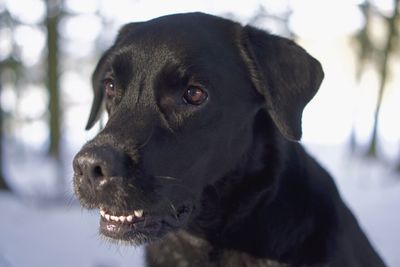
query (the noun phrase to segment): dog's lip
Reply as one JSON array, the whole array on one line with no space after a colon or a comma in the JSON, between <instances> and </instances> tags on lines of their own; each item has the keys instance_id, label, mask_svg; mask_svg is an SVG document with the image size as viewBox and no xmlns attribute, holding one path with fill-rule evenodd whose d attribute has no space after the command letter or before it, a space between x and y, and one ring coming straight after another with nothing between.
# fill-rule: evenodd
<instances>
[{"instance_id":1,"label":"dog's lip","mask_svg":"<svg viewBox=\"0 0 400 267\"><path fill-rule=\"evenodd\" d=\"M153 235L157 233L161 227L162 223L158 218L149 215L146 217L142 217L141 219L130 222L126 221L124 222L112 220L108 220L104 217L101 217L100 222L100 233L105 236L113 239L120 240L130 241L135 243L139 243L135 240L139 237L137 236L149 235Z\"/></svg>"},{"instance_id":2,"label":"dog's lip","mask_svg":"<svg viewBox=\"0 0 400 267\"><path fill-rule=\"evenodd\" d=\"M112 215L108 213L105 209L100 208L100 233L104 236L116 240L126 241L136 245L139 245L150 240L156 239L160 237L163 227L169 228L167 230L182 227L190 216L192 209L186 206L183 206L177 210L176 214L164 214L164 215L141 210L136 210L129 212L123 212Z\"/></svg>"}]
</instances>

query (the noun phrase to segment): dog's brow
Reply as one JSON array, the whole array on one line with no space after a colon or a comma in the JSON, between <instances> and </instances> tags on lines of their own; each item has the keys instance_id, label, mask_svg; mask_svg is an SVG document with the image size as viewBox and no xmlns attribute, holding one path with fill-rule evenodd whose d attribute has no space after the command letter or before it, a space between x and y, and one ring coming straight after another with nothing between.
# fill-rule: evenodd
<instances>
[{"instance_id":1,"label":"dog's brow","mask_svg":"<svg viewBox=\"0 0 400 267\"><path fill-rule=\"evenodd\" d=\"M113 58L112 63L112 69L116 78L117 78L123 87L126 87L130 81L131 80L134 66L133 61L130 57L125 54L118 54Z\"/></svg>"}]
</instances>

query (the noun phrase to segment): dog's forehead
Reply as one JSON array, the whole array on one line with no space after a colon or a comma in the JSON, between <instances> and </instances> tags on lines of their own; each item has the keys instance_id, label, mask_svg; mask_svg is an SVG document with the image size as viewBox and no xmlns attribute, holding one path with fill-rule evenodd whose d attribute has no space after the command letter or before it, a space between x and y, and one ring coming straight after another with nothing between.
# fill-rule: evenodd
<instances>
[{"instance_id":1,"label":"dog's forehead","mask_svg":"<svg viewBox=\"0 0 400 267\"><path fill-rule=\"evenodd\" d=\"M120 39L122 40L118 45L120 53L133 57L137 60L141 58L147 62L153 58L169 58L173 57L177 59L181 57L201 58L208 55L212 58L221 53L221 51L226 51L235 46L236 33L238 24L218 17L201 13L190 13L186 14L178 14L161 17L150 21L133 24L128 25L126 29L121 34Z\"/></svg>"}]
</instances>

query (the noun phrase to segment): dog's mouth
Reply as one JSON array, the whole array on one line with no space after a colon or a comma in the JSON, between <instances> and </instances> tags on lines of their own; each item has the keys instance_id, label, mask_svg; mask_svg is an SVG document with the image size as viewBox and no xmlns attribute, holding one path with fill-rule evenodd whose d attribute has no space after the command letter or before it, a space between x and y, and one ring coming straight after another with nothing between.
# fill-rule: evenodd
<instances>
[{"instance_id":1,"label":"dog's mouth","mask_svg":"<svg viewBox=\"0 0 400 267\"><path fill-rule=\"evenodd\" d=\"M177 209L167 214L156 213L140 209L128 212L114 213L109 212L106 208L100 208L100 233L106 237L116 241L124 241L134 245L139 245L159 239L168 232L177 229L182 228L187 222L192 210L189 206L182 206Z\"/></svg>"}]
</instances>

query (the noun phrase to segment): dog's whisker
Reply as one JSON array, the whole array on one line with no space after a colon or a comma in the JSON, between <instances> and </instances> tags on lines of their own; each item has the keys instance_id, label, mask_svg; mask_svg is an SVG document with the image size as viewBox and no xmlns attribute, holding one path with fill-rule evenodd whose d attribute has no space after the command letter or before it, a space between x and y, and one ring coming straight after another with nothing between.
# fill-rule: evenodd
<instances>
[{"instance_id":1,"label":"dog's whisker","mask_svg":"<svg viewBox=\"0 0 400 267\"><path fill-rule=\"evenodd\" d=\"M140 144L137 146L137 150L139 150L146 146L150 141L152 137L154 132L154 128L152 128L151 132L148 137L145 141L144 143Z\"/></svg>"},{"instance_id":2,"label":"dog's whisker","mask_svg":"<svg viewBox=\"0 0 400 267\"><path fill-rule=\"evenodd\" d=\"M165 198L169 203L169 204L173 211L175 219L179 222L179 217L178 219L177 213L178 213L176 208L172 202L166 197Z\"/></svg>"},{"instance_id":3,"label":"dog's whisker","mask_svg":"<svg viewBox=\"0 0 400 267\"><path fill-rule=\"evenodd\" d=\"M160 180L161 181L165 181L170 183L167 185L172 186L181 187L189 191L189 192L193 192L193 189L184 184L180 183L181 180L177 178L170 176L154 176L155 178L159 178ZM175 183L173 182L176 181Z\"/></svg>"},{"instance_id":4,"label":"dog's whisker","mask_svg":"<svg viewBox=\"0 0 400 267\"><path fill-rule=\"evenodd\" d=\"M67 196L67 198L66 203L68 208L71 208L73 206L75 197L73 196L75 195L70 194L72 195Z\"/></svg>"},{"instance_id":5,"label":"dog's whisker","mask_svg":"<svg viewBox=\"0 0 400 267\"><path fill-rule=\"evenodd\" d=\"M180 179L170 176L156 176L154 177L168 180L180 180Z\"/></svg>"}]
</instances>

